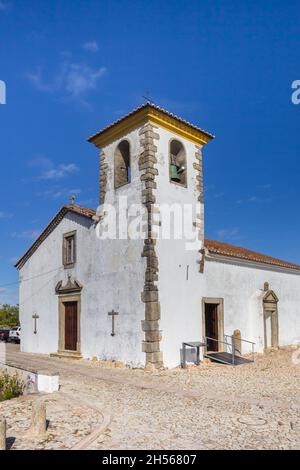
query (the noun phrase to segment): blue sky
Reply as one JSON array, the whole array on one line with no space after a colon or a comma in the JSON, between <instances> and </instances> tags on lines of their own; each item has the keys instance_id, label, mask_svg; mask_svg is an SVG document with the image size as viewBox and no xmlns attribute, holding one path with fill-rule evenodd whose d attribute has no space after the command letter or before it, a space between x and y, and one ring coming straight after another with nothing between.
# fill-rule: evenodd
<instances>
[{"instance_id":1,"label":"blue sky","mask_svg":"<svg viewBox=\"0 0 300 470\"><path fill-rule=\"evenodd\" d=\"M142 95L148 92L156 103L214 133L217 138L205 148L204 169L206 200L206 236L240 245L275 256L300 263L299 240L299 170L300 140L299 135L300 107L291 102L291 83L300 78L300 26L298 1L212 0L166 1L38 0L0 0L0 79L7 83L7 104L0 106L0 144L1 166L0 209L0 303L17 301L17 285L5 286L17 282L18 276L13 264L62 205L68 201L70 193L75 193L79 204L96 207L98 194L98 170L97 151L85 140L90 134L143 102Z\"/></svg>"}]
</instances>

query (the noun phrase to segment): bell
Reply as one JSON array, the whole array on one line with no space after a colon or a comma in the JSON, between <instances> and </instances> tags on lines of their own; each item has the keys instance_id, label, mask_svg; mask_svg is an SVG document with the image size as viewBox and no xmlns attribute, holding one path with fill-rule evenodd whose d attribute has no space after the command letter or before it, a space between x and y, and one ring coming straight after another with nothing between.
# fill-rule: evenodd
<instances>
[{"instance_id":1,"label":"bell","mask_svg":"<svg viewBox=\"0 0 300 470\"><path fill-rule=\"evenodd\" d=\"M170 179L175 182L179 182L181 181L179 176L178 173L178 169L177 165L173 164L171 164L170 167Z\"/></svg>"}]
</instances>

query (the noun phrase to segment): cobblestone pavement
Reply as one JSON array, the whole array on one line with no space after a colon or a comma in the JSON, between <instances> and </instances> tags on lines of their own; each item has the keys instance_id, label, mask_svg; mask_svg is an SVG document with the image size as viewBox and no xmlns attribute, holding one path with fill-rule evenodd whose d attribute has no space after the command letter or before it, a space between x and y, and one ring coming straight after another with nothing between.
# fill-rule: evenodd
<instances>
[{"instance_id":1,"label":"cobblestone pavement","mask_svg":"<svg viewBox=\"0 0 300 470\"><path fill-rule=\"evenodd\" d=\"M300 365L292 364L293 349L286 349L263 355L257 355L255 363L235 367L204 362L199 366L192 366L184 370L179 369L151 372L121 367L118 363L107 363L82 360L78 361L54 358L42 355L19 353L15 346L9 346L8 358L24 366L59 371L61 387L59 392L41 397L47 402L47 416L50 422L46 436L32 441L26 432L30 423L30 408L35 396L29 396L24 400L7 401L0 404L0 415L7 417L9 442L12 449L37 448L70 448L81 443L83 438L94 432L94 442L83 444L90 449L300 449Z\"/></svg>"}]
</instances>

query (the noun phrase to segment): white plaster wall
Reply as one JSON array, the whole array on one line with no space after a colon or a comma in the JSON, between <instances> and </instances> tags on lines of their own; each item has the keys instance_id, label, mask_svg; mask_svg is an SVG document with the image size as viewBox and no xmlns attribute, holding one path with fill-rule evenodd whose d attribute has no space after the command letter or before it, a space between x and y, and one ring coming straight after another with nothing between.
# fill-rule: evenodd
<instances>
[{"instance_id":1,"label":"white plaster wall","mask_svg":"<svg viewBox=\"0 0 300 470\"><path fill-rule=\"evenodd\" d=\"M232 335L235 329L239 329L243 339L255 342L255 352L263 352L264 346L263 301L264 291L264 283L269 282L270 287L278 297L279 346L285 346L300 343L300 276L292 272L277 272L273 270L242 266L234 263L227 263L206 260L204 274L198 273L198 266L188 254L183 252L179 243L172 242L169 249L165 250L160 242L160 259L159 283L161 306L161 321L162 337L161 348L163 352L165 366L174 367L178 365L180 360L180 349L183 341L202 341L202 297L224 298L224 334ZM242 348L243 352L251 352L251 345L243 343ZM191 265L189 280L186 280L186 263Z\"/></svg>"},{"instance_id":2,"label":"white plaster wall","mask_svg":"<svg viewBox=\"0 0 300 470\"><path fill-rule=\"evenodd\" d=\"M199 271L199 262L201 257L198 251L202 247L200 241L193 251L186 250L186 239L157 240L157 251L159 259L159 279L158 283L161 308L161 316L160 327L162 331L161 349L163 353L164 363L167 368L177 366L180 362L180 349L182 341L196 341L201 339L201 300L204 293L204 276ZM195 208L198 201L199 192L196 188L197 184L196 177L197 172L192 166L196 161L195 157L196 147L192 142L176 136L167 130L160 128L156 131L160 134L160 139L154 143L158 146L158 162L157 166L159 174L157 178L157 204L169 203L190 204ZM187 166L187 188L169 182L169 143L172 138L179 140L184 146L186 152Z\"/></svg>"},{"instance_id":3,"label":"white plaster wall","mask_svg":"<svg viewBox=\"0 0 300 470\"><path fill-rule=\"evenodd\" d=\"M69 213L58 226L47 238L26 263L20 271L20 320L22 329L21 350L28 352L49 353L58 351L58 298L55 292L55 285L60 281L67 282L67 272L71 272L73 276L84 283L85 275L81 267L86 257L90 255L89 245L91 240L92 226L91 222L86 218ZM66 271L62 264L62 246L63 234L73 230L77 230L78 260L74 269ZM33 334L34 324L32 317L35 312L40 317L37 321L37 334Z\"/></svg>"},{"instance_id":4,"label":"white plaster wall","mask_svg":"<svg viewBox=\"0 0 300 470\"><path fill-rule=\"evenodd\" d=\"M81 352L84 357L96 356L105 359L117 359L133 365L141 365L143 360L141 349L142 334L140 324L143 313L143 307L140 300L144 271L138 267L135 258L141 251L141 247L126 246L125 241L107 240L101 241L96 238L94 225L86 218L69 213L32 256L21 270L21 279L25 279L20 286L20 318L22 329L21 349L28 352L45 353L57 352L58 346L58 297L55 293L55 286L61 279L65 285L69 273L83 285L81 296ZM73 230L77 230L77 261L74 268L65 270L62 265L62 242L63 234ZM119 312L116 322L116 335L111 337L111 318L106 314L113 309ZM40 317L37 321L37 335L33 333L33 313L37 313ZM25 280L34 276L31 281Z\"/></svg>"},{"instance_id":5,"label":"white plaster wall","mask_svg":"<svg viewBox=\"0 0 300 470\"><path fill-rule=\"evenodd\" d=\"M144 305L141 301L141 293L144 287L146 264L146 260L140 256L143 250L144 240L117 239L119 240L100 240L101 262L97 268L101 274L100 284L105 277L106 282L103 288L101 286L101 295L95 297L94 304L95 309L100 302L101 310L107 312L113 308L120 313L116 320L116 337L110 337L111 330L111 317L107 319L105 331L97 340L104 344L100 349L103 358L120 360L135 366L144 365L145 356L142 352L143 333L141 329L141 322L144 318ZM106 157L105 161L108 165L107 182L105 204L111 205L116 208L117 218L119 214L119 197L126 197L128 209L133 204L142 204L142 184L140 180L140 172L138 166L140 150L139 128L127 133L126 138L130 143L131 166L131 183L115 190L114 185L114 155L117 147L122 139L118 139L103 149ZM89 316L90 321L89 330L93 328L92 316ZM103 331L99 327L97 331ZM102 210L106 210L104 205Z\"/></svg>"},{"instance_id":6,"label":"white plaster wall","mask_svg":"<svg viewBox=\"0 0 300 470\"><path fill-rule=\"evenodd\" d=\"M186 250L186 240L157 240L157 250L159 261L159 295L161 306L161 316L160 327L162 331L161 349L163 353L165 367L174 367L180 363L180 349L183 341L202 341L202 297L224 298L224 333L231 335L235 329L241 330L242 337L256 343L256 351L262 352L264 347L263 313L262 302L264 282L268 282L279 298L278 310L279 314L279 344L283 346L300 342L300 276L292 272L279 272L266 268L262 269L206 260L204 274L199 273L199 252ZM196 204L198 193L196 189L195 171L192 166L195 161L195 144L181 138L176 138L182 142L186 150L187 158L188 188L184 188L169 182L168 152L170 139L175 136L169 132L159 128L160 139L156 143L158 151L157 203L189 203ZM244 351L249 350L250 346L244 345ZM203 159L208 149L204 148ZM189 266L189 273L187 279L187 266Z\"/></svg>"},{"instance_id":7,"label":"white plaster wall","mask_svg":"<svg viewBox=\"0 0 300 470\"><path fill-rule=\"evenodd\" d=\"M105 359L115 359L137 366L143 365L145 358L140 348L144 336L141 327L145 308L141 300L145 277L146 259L141 257L144 240L97 240L93 223L84 217L69 213L32 256L21 270L20 303L20 315L22 330L21 350L31 352L50 353L58 350L58 298L53 290L60 279L65 283L69 272L83 284L81 304L81 347L84 358L95 356ZM224 298L225 333L232 334L234 329L241 329L242 337L257 343L257 350L262 351L263 345L262 289L265 282L269 282L279 299L279 341L281 346L300 342L299 312L300 298L300 279L298 275L213 261L206 261L204 274L199 273L200 245L194 251L186 251L186 240L158 240L156 249L159 260L159 277L158 284L161 307L160 327L162 331L161 349L164 356L164 362L167 367L177 366L180 361L180 349L183 341L196 341L202 339L202 297ZM160 139L155 141L158 149L157 203L190 203L196 205L198 195L195 171L192 166L195 161L195 144L181 138L186 150L188 187L184 188L169 182L168 152L170 139L174 136L166 130L158 128ZM137 128L126 136L130 143L132 160L131 165L132 183L114 191L113 167L114 153L120 139L103 149L108 167L106 202L118 208L118 195L128 196L128 205L141 202L142 190L138 165L140 136ZM63 234L77 229L77 260L75 268L66 271L62 265L62 242ZM111 318L106 314L113 309L119 312L116 322L116 337L111 337ZM33 312L39 315L37 335L33 334ZM34 277L30 282L25 280Z\"/></svg>"},{"instance_id":8,"label":"white plaster wall","mask_svg":"<svg viewBox=\"0 0 300 470\"><path fill-rule=\"evenodd\" d=\"M105 359L119 360L135 366L144 365L144 355L141 349L143 337L141 322L144 318L144 306L141 299L145 276L145 259L141 257L143 246L143 240L99 240L96 236L95 228L92 222L84 217L68 213L63 220L36 251L21 270L20 302L20 315L22 330L21 350L30 352L49 353L57 351L58 345L58 298L55 294L55 286L61 279L65 285L68 272L84 286L81 295L81 352L84 357L96 356ZM119 140L104 148L108 165L108 176L106 202L118 207L117 199L120 194L128 197L128 204L141 202L141 185L138 167L139 142L138 129L127 135L131 145L132 166L132 183L114 191L113 172L113 155ZM77 260L74 269L65 270L62 265L62 244L63 234L77 229ZM120 314L115 320L115 337L111 336L111 318L107 313L113 309ZM33 313L37 313L40 317L38 321L38 333L33 335ZM37 278L38 275L50 271L52 272ZM24 281L34 276L36 277L29 281Z\"/></svg>"},{"instance_id":9,"label":"white plaster wall","mask_svg":"<svg viewBox=\"0 0 300 470\"><path fill-rule=\"evenodd\" d=\"M272 269L264 269L242 266L234 262L228 262L207 261L205 267L206 284L205 297L224 297L224 332L231 335L235 329L239 329L243 338L247 339L256 343L256 352L262 352L264 347L263 302L264 290L264 283L268 281L270 288L274 291L278 298L279 345L282 346L300 343L300 275L292 272L279 272Z\"/></svg>"}]
</instances>

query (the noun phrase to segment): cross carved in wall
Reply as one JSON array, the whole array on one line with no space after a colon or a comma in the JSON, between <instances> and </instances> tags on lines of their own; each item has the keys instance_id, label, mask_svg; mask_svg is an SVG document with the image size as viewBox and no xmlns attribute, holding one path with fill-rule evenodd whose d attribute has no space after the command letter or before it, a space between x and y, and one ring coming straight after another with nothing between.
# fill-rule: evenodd
<instances>
[{"instance_id":1,"label":"cross carved in wall","mask_svg":"<svg viewBox=\"0 0 300 470\"><path fill-rule=\"evenodd\" d=\"M112 317L112 329L111 336L115 336L115 316L119 315L119 313L114 311L113 309L111 312L108 312L108 315Z\"/></svg>"},{"instance_id":2,"label":"cross carved in wall","mask_svg":"<svg viewBox=\"0 0 300 470\"><path fill-rule=\"evenodd\" d=\"M34 334L38 333L37 332L37 319L39 319L39 316L37 314L33 314L35 315L32 315L32 317L34 320Z\"/></svg>"}]
</instances>

